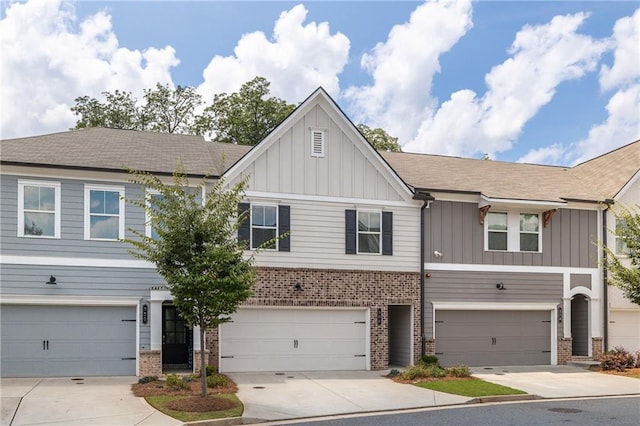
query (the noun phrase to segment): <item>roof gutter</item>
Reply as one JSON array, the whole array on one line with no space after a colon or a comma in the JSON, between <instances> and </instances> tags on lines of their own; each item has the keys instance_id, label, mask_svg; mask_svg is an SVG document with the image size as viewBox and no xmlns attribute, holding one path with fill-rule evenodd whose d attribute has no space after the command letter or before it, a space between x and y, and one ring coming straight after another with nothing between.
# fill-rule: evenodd
<instances>
[{"instance_id":1,"label":"roof gutter","mask_svg":"<svg viewBox=\"0 0 640 426\"><path fill-rule=\"evenodd\" d=\"M608 351L608 322L609 324L608 315L609 311L608 302L608 270L605 262L603 268L603 303L604 307L603 312L603 352ZM602 213L603 234L602 239L602 254L603 258L608 255L605 249L607 246L607 236L608 232L607 223L607 214L611 206L616 202L611 199L606 199L604 202L605 207Z\"/></svg>"},{"instance_id":2,"label":"roof gutter","mask_svg":"<svg viewBox=\"0 0 640 426\"><path fill-rule=\"evenodd\" d=\"M426 342L424 313L426 293L425 286L425 225L424 210L430 206L430 204L436 199L429 193L419 189L417 189L412 198L415 200L423 201L423 204L420 209L420 311L420 324L421 346L421 356L424 356L426 353L425 340Z\"/></svg>"}]
</instances>

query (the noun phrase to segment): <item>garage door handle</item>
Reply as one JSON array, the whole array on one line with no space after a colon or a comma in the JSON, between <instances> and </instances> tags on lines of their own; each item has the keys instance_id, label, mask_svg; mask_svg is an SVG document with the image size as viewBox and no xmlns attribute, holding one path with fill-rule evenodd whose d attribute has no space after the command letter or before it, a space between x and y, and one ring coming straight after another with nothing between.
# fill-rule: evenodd
<instances>
[{"instance_id":1,"label":"garage door handle","mask_svg":"<svg viewBox=\"0 0 640 426\"><path fill-rule=\"evenodd\" d=\"M494 337L492 337L492 345L496 345L497 341L498 340Z\"/></svg>"},{"instance_id":2,"label":"garage door handle","mask_svg":"<svg viewBox=\"0 0 640 426\"><path fill-rule=\"evenodd\" d=\"M297 350L298 346L298 340L296 339L294 339L294 348L296 348Z\"/></svg>"},{"instance_id":3,"label":"garage door handle","mask_svg":"<svg viewBox=\"0 0 640 426\"><path fill-rule=\"evenodd\" d=\"M47 340L43 340L43 350L49 350L49 341Z\"/></svg>"},{"instance_id":4,"label":"garage door handle","mask_svg":"<svg viewBox=\"0 0 640 426\"><path fill-rule=\"evenodd\" d=\"M134 357L123 357L125 358L121 358L121 360L136 360L136 358Z\"/></svg>"}]
</instances>

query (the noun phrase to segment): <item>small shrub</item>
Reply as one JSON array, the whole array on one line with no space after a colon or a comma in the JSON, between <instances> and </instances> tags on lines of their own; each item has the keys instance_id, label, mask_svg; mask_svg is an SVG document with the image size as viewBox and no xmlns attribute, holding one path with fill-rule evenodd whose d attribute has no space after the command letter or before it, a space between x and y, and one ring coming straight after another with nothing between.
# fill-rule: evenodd
<instances>
[{"instance_id":1,"label":"small shrub","mask_svg":"<svg viewBox=\"0 0 640 426\"><path fill-rule=\"evenodd\" d=\"M166 385L171 389L177 390L181 389L185 389L188 388L188 384L179 377L179 376L175 374L171 374L166 377Z\"/></svg>"},{"instance_id":2,"label":"small shrub","mask_svg":"<svg viewBox=\"0 0 640 426\"><path fill-rule=\"evenodd\" d=\"M207 376L206 380L207 382L207 387L212 388L223 387L227 385L228 383L226 376L217 373L210 376Z\"/></svg>"},{"instance_id":3,"label":"small shrub","mask_svg":"<svg viewBox=\"0 0 640 426\"><path fill-rule=\"evenodd\" d=\"M182 377L182 381L186 383L189 383L195 381L195 376L192 374L185 376Z\"/></svg>"},{"instance_id":4,"label":"small shrub","mask_svg":"<svg viewBox=\"0 0 640 426\"><path fill-rule=\"evenodd\" d=\"M438 378L446 376L446 371L438 366L436 365L423 365L419 364L410 367L401 374L401 377L406 380L413 380L421 378Z\"/></svg>"},{"instance_id":5,"label":"small shrub","mask_svg":"<svg viewBox=\"0 0 640 426\"><path fill-rule=\"evenodd\" d=\"M391 378L399 376L401 374L399 370L395 369L391 369L389 373L388 372L387 377Z\"/></svg>"},{"instance_id":6,"label":"small shrub","mask_svg":"<svg viewBox=\"0 0 640 426\"><path fill-rule=\"evenodd\" d=\"M206 368L206 376L212 376L216 374L217 374L217 370L215 366L209 365L207 365ZM199 371L197 375L193 376L199 378L201 377L201 371Z\"/></svg>"},{"instance_id":7,"label":"small shrub","mask_svg":"<svg viewBox=\"0 0 640 426\"><path fill-rule=\"evenodd\" d=\"M613 370L621 372L626 370L628 368L632 368L637 363L633 355L621 347L616 347L612 350L604 353L601 357L601 368L604 370Z\"/></svg>"},{"instance_id":8,"label":"small shrub","mask_svg":"<svg viewBox=\"0 0 640 426\"><path fill-rule=\"evenodd\" d=\"M636 351L635 354L635 366L636 368L640 368L640 351Z\"/></svg>"},{"instance_id":9,"label":"small shrub","mask_svg":"<svg viewBox=\"0 0 640 426\"><path fill-rule=\"evenodd\" d=\"M470 377L471 375L471 371L469 367L465 365L457 365L459 366L454 366L447 369L446 370L447 375L454 377Z\"/></svg>"},{"instance_id":10,"label":"small shrub","mask_svg":"<svg viewBox=\"0 0 640 426\"><path fill-rule=\"evenodd\" d=\"M144 384L156 381L159 378L156 376L143 376L145 377L141 377L138 381L138 383L143 384Z\"/></svg>"},{"instance_id":11,"label":"small shrub","mask_svg":"<svg viewBox=\"0 0 640 426\"><path fill-rule=\"evenodd\" d=\"M438 357L434 355L425 355L421 358L420 362L425 365L438 365Z\"/></svg>"}]
</instances>

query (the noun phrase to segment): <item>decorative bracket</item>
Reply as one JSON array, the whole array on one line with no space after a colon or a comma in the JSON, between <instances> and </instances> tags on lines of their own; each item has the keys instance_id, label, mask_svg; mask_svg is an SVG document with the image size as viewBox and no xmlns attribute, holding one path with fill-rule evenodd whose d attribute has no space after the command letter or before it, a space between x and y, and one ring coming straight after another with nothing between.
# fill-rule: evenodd
<instances>
[{"instance_id":1,"label":"decorative bracket","mask_svg":"<svg viewBox=\"0 0 640 426\"><path fill-rule=\"evenodd\" d=\"M479 208L479 223L482 225L484 225L484 221L487 214L491 206L490 205L486 205L484 206Z\"/></svg>"},{"instance_id":2,"label":"decorative bracket","mask_svg":"<svg viewBox=\"0 0 640 426\"><path fill-rule=\"evenodd\" d=\"M548 226L553 216L557 210L558 209L550 209L552 210L544 211L543 214L543 226L546 227Z\"/></svg>"}]
</instances>

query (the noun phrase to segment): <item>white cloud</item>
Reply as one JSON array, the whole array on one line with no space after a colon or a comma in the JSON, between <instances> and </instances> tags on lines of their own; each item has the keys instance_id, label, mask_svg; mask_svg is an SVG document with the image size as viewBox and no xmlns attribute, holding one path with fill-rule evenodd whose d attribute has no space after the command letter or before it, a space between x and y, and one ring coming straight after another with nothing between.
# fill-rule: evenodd
<instances>
[{"instance_id":1,"label":"white cloud","mask_svg":"<svg viewBox=\"0 0 640 426\"><path fill-rule=\"evenodd\" d=\"M282 12L275 24L272 38L268 39L263 32L255 32L244 35L235 47L233 56L214 56L203 73L204 81L198 89L206 102L210 101L216 93L238 91L242 84L258 76L263 76L271 83L270 90L273 95L294 103L300 102L319 86L323 86L333 97L339 93L339 76L347 62L350 45L349 39L341 33L331 34L328 22L317 23L313 22L304 25L308 11L303 5L297 5L289 10Z\"/></svg>"},{"instance_id":2,"label":"white cloud","mask_svg":"<svg viewBox=\"0 0 640 426\"><path fill-rule=\"evenodd\" d=\"M518 32L509 52L512 56L501 64L494 67L485 77L488 90L480 99L473 91L465 90L451 94L451 98L422 123L415 138L405 145L404 150L470 156L480 153L489 153L492 157L495 153L509 150L526 123L546 104L551 101L560 83L581 77L586 73L594 70L601 55L606 49L606 43L578 33L578 29L587 18L587 14L579 13L574 15L556 16L547 24L534 26L525 26Z\"/></svg>"},{"instance_id":3,"label":"white cloud","mask_svg":"<svg viewBox=\"0 0 640 426\"><path fill-rule=\"evenodd\" d=\"M612 41L615 47L614 56L614 63L612 67L605 65L602 66L600 76L600 84L603 89L607 90L621 86L636 81L640 75L640 8L630 17L625 17L616 21L613 34Z\"/></svg>"},{"instance_id":4,"label":"white cloud","mask_svg":"<svg viewBox=\"0 0 640 426\"><path fill-rule=\"evenodd\" d=\"M555 144L548 146L531 150L525 155L518 159L517 162L521 163L538 164L558 164L564 155L565 150L562 144Z\"/></svg>"},{"instance_id":5,"label":"white cloud","mask_svg":"<svg viewBox=\"0 0 640 426\"><path fill-rule=\"evenodd\" d=\"M170 69L178 64L174 49L168 46L161 49L151 48L142 51L120 48L108 14L100 12L79 22L70 3L60 0L31 0L25 3L14 3L7 7L5 16L0 22L0 38L2 42L1 69L2 113L0 119L3 139L64 130L73 126L77 118L69 111L76 97L85 95L101 98L101 92L117 89L131 91L137 96L141 95L143 89L154 86L156 82L171 83Z\"/></svg>"},{"instance_id":6,"label":"white cloud","mask_svg":"<svg viewBox=\"0 0 640 426\"><path fill-rule=\"evenodd\" d=\"M431 104L435 102L430 95L433 76L440 71L439 56L451 49L472 26L471 17L471 3L467 1L431 1L417 7L412 13L408 22L393 27L386 42L377 44L371 53L363 55L361 65L373 76L373 85L347 88L343 96L348 100L354 121L369 123L383 128L393 135L399 137L400 142L405 142L415 135L415 130L429 114Z\"/></svg>"}]
</instances>

